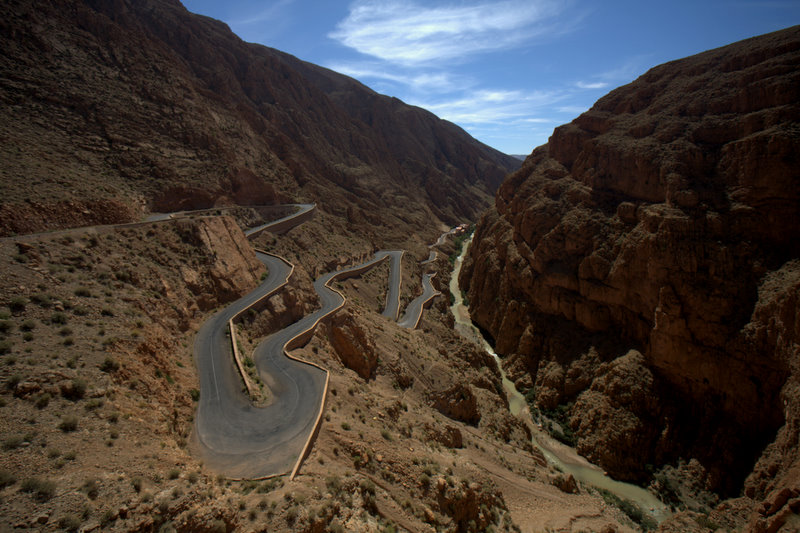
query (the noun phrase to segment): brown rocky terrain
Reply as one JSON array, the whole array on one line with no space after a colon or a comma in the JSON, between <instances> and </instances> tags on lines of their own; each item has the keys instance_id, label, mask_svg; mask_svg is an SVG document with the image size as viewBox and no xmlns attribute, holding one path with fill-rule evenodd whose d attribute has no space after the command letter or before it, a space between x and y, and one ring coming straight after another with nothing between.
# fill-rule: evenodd
<instances>
[{"instance_id":1,"label":"brown rocky terrain","mask_svg":"<svg viewBox=\"0 0 800 533\"><path fill-rule=\"evenodd\" d=\"M198 382L191 352L197 328L213 311L256 286L264 271L232 217L212 216L11 239L0 241L0 398L0 530L193 531L393 531L503 531L544 529L634 531L630 520L589 488L578 486L545 465L542 455L531 446L528 428L509 413L492 358L455 334L445 297L439 297L425 313L418 330L407 330L380 315L388 270L384 267L336 285L348 298L346 309L323 323L309 343L293 353L331 370L331 386L319 436L296 480L229 481L203 465L192 452L192 433ZM317 306L309 272L321 267L313 249L304 249L310 234L323 230L316 219L282 236L264 236L264 246L294 260L297 266L288 285L240 324L245 356L259 340ZM434 280L448 279L450 244L431 267L439 273ZM344 247L341 260L362 252ZM421 273L404 272L403 286L412 287L406 280Z\"/></svg>"},{"instance_id":2,"label":"brown rocky terrain","mask_svg":"<svg viewBox=\"0 0 800 533\"><path fill-rule=\"evenodd\" d=\"M562 412L581 452L619 478L645 482L652 479L666 493L678 492L662 465L677 467L695 484L695 493L742 496L736 503L752 510L748 530L762 531L796 527L800 396L798 388L800 212L800 27L794 27L655 67L629 85L614 90L571 123L558 128L499 189L494 207L482 217L460 279L470 299L472 317L490 334L519 388L530 391L542 412Z\"/></svg>"},{"instance_id":3,"label":"brown rocky terrain","mask_svg":"<svg viewBox=\"0 0 800 533\"><path fill-rule=\"evenodd\" d=\"M95 2L88 0L33 2L19 0L2 3L0 34L5 47L0 63L0 192L0 236L82 225L138 220L149 211L168 211L234 204L260 205L295 200L320 201L320 208L351 226L351 231L373 242L403 237L407 229L432 232L430 221L458 222L475 218L487 205L501 179L520 162L475 141L459 128L423 110L377 94L354 80L259 45L244 43L221 22L187 12L177 0Z\"/></svg>"}]
</instances>

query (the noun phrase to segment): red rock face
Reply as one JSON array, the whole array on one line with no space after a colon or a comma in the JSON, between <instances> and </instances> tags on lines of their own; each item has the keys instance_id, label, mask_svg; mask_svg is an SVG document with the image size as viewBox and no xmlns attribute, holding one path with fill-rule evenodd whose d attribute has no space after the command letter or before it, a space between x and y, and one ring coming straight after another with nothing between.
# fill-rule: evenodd
<instances>
[{"instance_id":1,"label":"red rock face","mask_svg":"<svg viewBox=\"0 0 800 533\"><path fill-rule=\"evenodd\" d=\"M497 352L510 357L519 384L535 385L538 404L546 409L573 401L571 424L578 437L578 449L620 478L645 479L645 467L695 457L707 471L709 485L724 493L736 493L769 442L797 441L797 408L800 398L794 393L798 354L798 258L800 254L800 28L795 27L656 67L631 84L611 92L573 122L556 129L548 144L535 150L520 170L509 176L497 192L496 205L481 219L460 282L468 288L472 317L495 338ZM747 482L752 495L762 495L777 483L775 469ZM786 468L795 459L771 448L768 454Z\"/></svg>"}]
</instances>

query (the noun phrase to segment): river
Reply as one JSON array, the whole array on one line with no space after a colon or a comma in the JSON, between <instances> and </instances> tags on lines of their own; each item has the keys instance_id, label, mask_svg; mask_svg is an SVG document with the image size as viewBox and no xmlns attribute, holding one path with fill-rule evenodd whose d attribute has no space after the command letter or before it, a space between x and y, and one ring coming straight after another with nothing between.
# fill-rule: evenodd
<instances>
[{"instance_id":1,"label":"river","mask_svg":"<svg viewBox=\"0 0 800 533\"><path fill-rule=\"evenodd\" d=\"M639 486L614 480L606 475L601 468L590 463L573 449L555 440L534 424L525 398L516 388L513 382L508 379L498 356L471 320L468 307L463 301L458 283L458 278L465 254L472 240L472 235L464 243L461 253L456 259L449 286L455 300L451 310L455 318L455 329L463 336L476 342L494 357L502 378L502 384L507 395L509 403L509 409L512 414L521 418L530 428L532 436L532 444L542 451L549 464L566 473L573 475L576 480L588 485L607 490L621 498L631 501L659 522L671 515L669 509L655 495Z\"/></svg>"}]
</instances>

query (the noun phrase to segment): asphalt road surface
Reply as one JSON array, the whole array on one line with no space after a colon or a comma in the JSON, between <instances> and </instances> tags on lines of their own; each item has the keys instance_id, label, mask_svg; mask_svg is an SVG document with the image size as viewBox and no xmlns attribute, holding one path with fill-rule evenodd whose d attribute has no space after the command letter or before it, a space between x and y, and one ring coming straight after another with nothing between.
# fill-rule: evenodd
<instances>
[{"instance_id":1,"label":"asphalt road surface","mask_svg":"<svg viewBox=\"0 0 800 533\"><path fill-rule=\"evenodd\" d=\"M398 323L401 327L413 329L416 328L420 320L424 307L435 295L440 294L433 287L430 281L434 274L425 273L422 279L423 293L408 304L406 311L403 317Z\"/></svg>"},{"instance_id":2,"label":"asphalt road surface","mask_svg":"<svg viewBox=\"0 0 800 533\"><path fill-rule=\"evenodd\" d=\"M231 477L259 477L275 473L282 473L291 469L308 435L308 430L302 422L304 413L310 413L312 425L320 405L319 398L325 378L324 372L312 366L289 360L282 354L269 368L279 379L269 381L277 384L271 404L263 408L254 407L243 389L243 383L233 359L228 326L228 321L239 312L282 285L291 267L276 257L258 253L258 258L267 266L269 274L266 280L256 289L219 312L203 324L195 340L195 355L200 379L201 393L196 420L196 436L207 464ZM301 395L297 392L302 388L306 393Z\"/></svg>"},{"instance_id":3,"label":"asphalt road surface","mask_svg":"<svg viewBox=\"0 0 800 533\"><path fill-rule=\"evenodd\" d=\"M311 214L315 208L317 204L288 204L299 209L297 211L286 216L262 225L251 228L245 231L245 235L249 238L255 236L264 231L271 231L278 234L282 233L304 221L310 218ZM274 228L281 228L277 231L273 231Z\"/></svg>"},{"instance_id":4,"label":"asphalt road surface","mask_svg":"<svg viewBox=\"0 0 800 533\"><path fill-rule=\"evenodd\" d=\"M402 267L401 262L403 251L391 251L387 252L378 252L390 256L390 269L385 308L381 315L393 321L397 320L399 315L400 299L399 301Z\"/></svg>"},{"instance_id":5,"label":"asphalt road surface","mask_svg":"<svg viewBox=\"0 0 800 533\"><path fill-rule=\"evenodd\" d=\"M290 472L314 427L322 402L326 373L317 367L286 357L283 349L287 342L312 328L323 318L344 305L344 298L326 285L334 278L342 278L359 274L391 256L395 252L379 252L366 263L324 275L313 283L321 304L321 309L267 338L255 348L254 359L259 375L269 387L269 405L255 408L246 394L232 357L227 323L230 318L281 285L291 267L276 257L259 253L258 258L266 264L269 272L268 278L255 290L216 314L203 325L195 341L195 351L201 382L201 396L196 420L197 440L207 465L234 478L255 478Z\"/></svg>"}]
</instances>

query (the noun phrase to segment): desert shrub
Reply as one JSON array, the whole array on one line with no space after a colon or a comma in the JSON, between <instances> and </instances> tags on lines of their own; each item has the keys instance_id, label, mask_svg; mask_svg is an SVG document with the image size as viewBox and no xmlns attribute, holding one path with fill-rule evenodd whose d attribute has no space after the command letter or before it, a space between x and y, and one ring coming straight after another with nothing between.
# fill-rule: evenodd
<instances>
[{"instance_id":1,"label":"desert shrub","mask_svg":"<svg viewBox=\"0 0 800 533\"><path fill-rule=\"evenodd\" d=\"M168 473L168 477L170 480L174 480L180 477L180 470L176 468L173 469L171 469Z\"/></svg>"},{"instance_id":2,"label":"desert shrub","mask_svg":"<svg viewBox=\"0 0 800 533\"><path fill-rule=\"evenodd\" d=\"M20 329L24 331L30 331L34 329L36 325L34 321L30 319L26 319L28 320L24 320L20 326Z\"/></svg>"},{"instance_id":3,"label":"desert shrub","mask_svg":"<svg viewBox=\"0 0 800 533\"><path fill-rule=\"evenodd\" d=\"M133 488L137 493L141 492L142 487L143 483L143 478L139 476L132 478L131 483Z\"/></svg>"},{"instance_id":4,"label":"desert shrub","mask_svg":"<svg viewBox=\"0 0 800 533\"><path fill-rule=\"evenodd\" d=\"M109 509L104 512L99 521L100 525L104 528L108 526L113 520L114 522L114 513Z\"/></svg>"},{"instance_id":5,"label":"desert shrub","mask_svg":"<svg viewBox=\"0 0 800 533\"><path fill-rule=\"evenodd\" d=\"M34 338L34 336L32 332L28 331L23 333L23 340L27 342L32 341Z\"/></svg>"},{"instance_id":6,"label":"desert shrub","mask_svg":"<svg viewBox=\"0 0 800 533\"><path fill-rule=\"evenodd\" d=\"M49 295L42 293L34 294L30 297L32 302L44 308L49 308L52 304L52 299Z\"/></svg>"},{"instance_id":7,"label":"desert shrub","mask_svg":"<svg viewBox=\"0 0 800 533\"><path fill-rule=\"evenodd\" d=\"M381 434L384 439L388 441L392 441L392 437L389 431L385 429L383 429L382 431L381 429Z\"/></svg>"},{"instance_id":8,"label":"desert shrub","mask_svg":"<svg viewBox=\"0 0 800 533\"><path fill-rule=\"evenodd\" d=\"M59 429L64 432L72 432L77 430L78 424L78 420L76 416L72 415L64 416L58 426Z\"/></svg>"},{"instance_id":9,"label":"desert shrub","mask_svg":"<svg viewBox=\"0 0 800 533\"><path fill-rule=\"evenodd\" d=\"M349 431L351 428L350 424L346 422L342 422L341 425L342 429L346 431Z\"/></svg>"},{"instance_id":10,"label":"desert shrub","mask_svg":"<svg viewBox=\"0 0 800 533\"><path fill-rule=\"evenodd\" d=\"M13 297L8 304L9 309L14 313L19 313L24 311L28 302L27 298L21 297Z\"/></svg>"},{"instance_id":11,"label":"desert shrub","mask_svg":"<svg viewBox=\"0 0 800 533\"><path fill-rule=\"evenodd\" d=\"M7 451L13 450L19 448L23 443L25 439L21 436L17 435L13 435L5 438L2 444L2 448Z\"/></svg>"},{"instance_id":12,"label":"desert shrub","mask_svg":"<svg viewBox=\"0 0 800 533\"><path fill-rule=\"evenodd\" d=\"M90 411L93 410L97 409L103 406L104 404L104 400L97 398L93 398L88 401L85 406L85 409Z\"/></svg>"},{"instance_id":13,"label":"desert shrub","mask_svg":"<svg viewBox=\"0 0 800 533\"><path fill-rule=\"evenodd\" d=\"M55 495L56 489L56 484L50 480L45 480L38 477L33 477L27 479L22 482L20 489L23 492L32 494L37 501L42 502L49 500Z\"/></svg>"},{"instance_id":14,"label":"desert shrub","mask_svg":"<svg viewBox=\"0 0 800 533\"><path fill-rule=\"evenodd\" d=\"M419 482L422 487L427 488L430 484L430 476L427 474L423 473L419 478Z\"/></svg>"},{"instance_id":15,"label":"desert shrub","mask_svg":"<svg viewBox=\"0 0 800 533\"><path fill-rule=\"evenodd\" d=\"M14 323L10 320L0 320L0 334L7 334L13 331L14 325Z\"/></svg>"},{"instance_id":16,"label":"desert shrub","mask_svg":"<svg viewBox=\"0 0 800 533\"><path fill-rule=\"evenodd\" d=\"M58 524L59 528L69 532L74 532L78 530L81 525L80 519L76 516L72 514L68 514L63 516L58 520Z\"/></svg>"},{"instance_id":17,"label":"desert shrub","mask_svg":"<svg viewBox=\"0 0 800 533\"><path fill-rule=\"evenodd\" d=\"M88 386L86 381L81 378L74 378L69 384L63 385L62 384L61 391L62 396L68 399L75 401L84 398Z\"/></svg>"},{"instance_id":18,"label":"desert shrub","mask_svg":"<svg viewBox=\"0 0 800 533\"><path fill-rule=\"evenodd\" d=\"M10 352L14 344L10 341L4 340L5 341L0 341L0 355L4 355Z\"/></svg>"},{"instance_id":19,"label":"desert shrub","mask_svg":"<svg viewBox=\"0 0 800 533\"><path fill-rule=\"evenodd\" d=\"M279 478L274 478L274 479L263 482L256 490L257 493L265 494L270 492L277 487L281 487L282 483Z\"/></svg>"},{"instance_id":20,"label":"desert shrub","mask_svg":"<svg viewBox=\"0 0 800 533\"><path fill-rule=\"evenodd\" d=\"M289 525L293 525L296 520L298 515L298 511L296 506L293 506L286 510L286 520Z\"/></svg>"},{"instance_id":21,"label":"desert shrub","mask_svg":"<svg viewBox=\"0 0 800 533\"><path fill-rule=\"evenodd\" d=\"M90 479L85 481L83 485L82 489L86 494L89 499L94 500L98 497L99 493L99 487L96 479Z\"/></svg>"},{"instance_id":22,"label":"desert shrub","mask_svg":"<svg viewBox=\"0 0 800 533\"><path fill-rule=\"evenodd\" d=\"M258 486L258 482L254 480L248 480L244 481L240 487L242 494L247 494L255 490Z\"/></svg>"},{"instance_id":23,"label":"desert shrub","mask_svg":"<svg viewBox=\"0 0 800 533\"><path fill-rule=\"evenodd\" d=\"M74 332L73 331L70 327L66 326L59 330L60 335L65 337L72 334Z\"/></svg>"},{"instance_id":24,"label":"desert shrub","mask_svg":"<svg viewBox=\"0 0 800 533\"><path fill-rule=\"evenodd\" d=\"M88 288L83 287L82 286L74 291L75 296L82 297L91 297L92 295Z\"/></svg>"},{"instance_id":25,"label":"desert shrub","mask_svg":"<svg viewBox=\"0 0 800 533\"><path fill-rule=\"evenodd\" d=\"M66 314L62 312L54 312L50 319L53 324L64 325L66 324L68 319Z\"/></svg>"},{"instance_id":26,"label":"desert shrub","mask_svg":"<svg viewBox=\"0 0 800 533\"><path fill-rule=\"evenodd\" d=\"M44 409L48 405L51 398L50 394L46 392L39 394L34 402L36 408L40 409Z\"/></svg>"},{"instance_id":27,"label":"desert shrub","mask_svg":"<svg viewBox=\"0 0 800 533\"><path fill-rule=\"evenodd\" d=\"M101 315L104 316L110 317L114 317L114 311L109 308L103 308L101 311Z\"/></svg>"},{"instance_id":28,"label":"desert shrub","mask_svg":"<svg viewBox=\"0 0 800 533\"><path fill-rule=\"evenodd\" d=\"M68 337L64 339L63 344L63 345L67 346L71 346L74 345L74 337Z\"/></svg>"},{"instance_id":29,"label":"desert shrub","mask_svg":"<svg viewBox=\"0 0 800 533\"><path fill-rule=\"evenodd\" d=\"M225 522L219 519L214 519L210 524L209 529L210 533L227 533L227 528Z\"/></svg>"},{"instance_id":30,"label":"desert shrub","mask_svg":"<svg viewBox=\"0 0 800 533\"><path fill-rule=\"evenodd\" d=\"M109 373L117 371L120 367L119 363L113 358L109 356L107 356L99 367L101 371Z\"/></svg>"},{"instance_id":31,"label":"desert shrub","mask_svg":"<svg viewBox=\"0 0 800 533\"><path fill-rule=\"evenodd\" d=\"M0 469L0 489L7 487L16 483L16 478L13 473L9 471L4 469Z\"/></svg>"},{"instance_id":32,"label":"desert shrub","mask_svg":"<svg viewBox=\"0 0 800 533\"><path fill-rule=\"evenodd\" d=\"M13 390L22 380L22 376L19 374L14 374L9 377L7 384L7 388L11 390Z\"/></svg>"},{"instance_id":33,"label":"desert shrub","mask_svg":"<svg viewBox=\"0 0 800 533\"><path fill-rule=\"evenodd\" d=\"M190 395L193 401L197 402L200 398L200 391L197 389L192 388L194 389L190 389Z\"/></svg>"}]
</instances>

